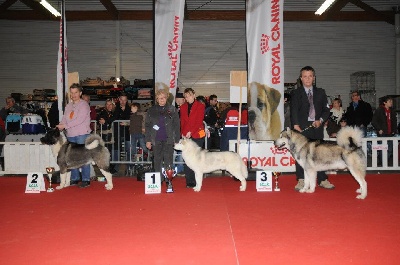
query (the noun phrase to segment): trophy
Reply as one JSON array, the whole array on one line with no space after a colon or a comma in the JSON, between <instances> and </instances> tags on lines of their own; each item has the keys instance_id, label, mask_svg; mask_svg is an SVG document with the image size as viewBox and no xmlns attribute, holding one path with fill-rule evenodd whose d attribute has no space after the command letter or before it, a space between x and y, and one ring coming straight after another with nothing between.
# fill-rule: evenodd
<instances>
[{"instance_id":1,"label":"trophy","mask_svg":"<svg viewBox=\"0 0 400 265\"><path fill-rule=\"evenodd\" d=\"M54 192L54 189L52 187L52 174L54 173L55 169L54 167L46 167L46 171L49 179L49 186L47 190L47 192Z\"/></svg>"},{"instance_id":2,"label":"trophy","mask_svg":"<svg viewBox=\"0 0 400 265\"><path fill-rule=\"evenodd\" d=\"M279 178L279 177L281 174L281 172L273 172L273 173L275 180L275 184L274 191L280 191L280 188L278 184Z\"/></svg>"},{"instance_id":3,"label":"trophy","mask_svg":"<svg viewBox=\"0 0 400 265\"><path fill-rule=\"evenodd\" d=\"M162 173L164 176L166 181L167 187L166 193L172 193L174 192L172 184L172 180L174 176L175 177L177 173L177 169L176 166L174 171L171 167L170 165L166 170L163 167L162 169Z\"/></svg>"}]
</instances>

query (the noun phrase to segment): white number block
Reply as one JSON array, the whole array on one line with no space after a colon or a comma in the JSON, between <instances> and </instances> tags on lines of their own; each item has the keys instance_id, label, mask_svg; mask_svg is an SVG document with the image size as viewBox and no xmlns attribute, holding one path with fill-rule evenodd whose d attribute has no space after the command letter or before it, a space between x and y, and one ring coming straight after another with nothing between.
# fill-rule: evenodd
<instances>
[{"instance_id":1,"label":"white number block","mask_svg":"<svg viewBox=\"0 0 400 265\"><path fill-rule=\"evenodd\" d=\"M25 193L40 193L41 191L45 191L45 184L43 174L42 172L29 172L27 176L27 181L26 186Z\"/></svg>"},{"instance_id":2,"label":"white number block","mask_svg":"<svg viewBox=\"0 0 400 265\"><path fill-rule=\"evenodd\" d=\"M272 190L272 172L270 171L257 171L256 174L256 186L257 192L273 191Z\"/></svg>"},{"instance_id":3,"label":"white number block","mask_svg":"<svg viewBox=\"0 0 400 265\"><path fill-rule=\"evenodd\" d=\"M160 172L148 172L146 173L145 174L145 194L154 194L161 193L161 179Z\"/></svg>"}]
</instances>

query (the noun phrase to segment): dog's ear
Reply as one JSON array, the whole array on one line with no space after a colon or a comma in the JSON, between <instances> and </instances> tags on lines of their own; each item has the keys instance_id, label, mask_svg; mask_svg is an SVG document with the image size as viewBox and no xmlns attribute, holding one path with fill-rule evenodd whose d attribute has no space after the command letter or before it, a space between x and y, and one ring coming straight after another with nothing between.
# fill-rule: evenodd
<instances>
[{"instance_id":1,"label":"dog's ear","mask_svg":"<svg viewBox=\"0 0 400 265\"><path fill-rule=\"evenodd\" d=\"M271 113L275 112L280 102L281 97L281 93L277 90L273 88L271 88L267 86L265 86L267 97L268 103L269 101L270 109Z\"/></svg>"}]
</instances>

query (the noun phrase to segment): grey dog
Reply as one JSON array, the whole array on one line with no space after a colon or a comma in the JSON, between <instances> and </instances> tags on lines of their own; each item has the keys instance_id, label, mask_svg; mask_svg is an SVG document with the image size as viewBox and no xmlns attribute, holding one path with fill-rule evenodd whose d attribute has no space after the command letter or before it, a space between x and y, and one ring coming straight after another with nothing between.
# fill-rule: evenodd
<instances>
[{"instance_id":1,"label":"grey dog","mask_svg":"<svg viewBox=\"0 0 400 265\"><path fill-rule=\"evenodd\" d=\"M57 158L57 163L60 169L60 180L61 178L60 186L56 187L57 189L61 189L70 185L70 173L68 170L82 167L84 165L92 163L97 165L101 172L105 177L107 182L104 187L108 190L113 190L112 175L109 171L110 154L108 150L104 145L104 143L100 136L96 135L91 135L85 140L85 144L81 144L71 143L67 141L65 134L57 129L51 129L40 139L43 144L51 145L53 154Z\"/></svg>"},{"instance_id":2,"label":"grey dog","mask_svg":"<svg viewBox=\"0 0 400 265\"><path fill-rule=\"evenodd\" d=\"M337 142L319 141L312 141L307 138L297 131L288 129L282 132L280 137L275 142L276 148L287 148L291 153L293 157L304 169L304 188L300 190L301 193L312 193L315 191L317 176L317 172L321 171L348 168L350 172L359 184L360 188L356 192L360 194L355 198L361 199L365 199L367 195L367 184L365 180L366 172L366 158L361 146L363 132L359 128L343 127L337 135Z\"/></svg>"}]
</instances>

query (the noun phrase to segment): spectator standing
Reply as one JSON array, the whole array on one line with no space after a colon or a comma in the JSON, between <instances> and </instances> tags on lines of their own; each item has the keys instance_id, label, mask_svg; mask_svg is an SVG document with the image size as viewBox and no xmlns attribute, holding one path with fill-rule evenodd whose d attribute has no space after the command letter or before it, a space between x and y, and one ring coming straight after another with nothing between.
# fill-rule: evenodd
<instances>
[{"instance_id":1,"label":"spectator standing","mask_svg":"<svg viewBox=\"0 0 400 265\"><path fill-rule=\"evenodd\" d=\"M396 124L397 122L396 113L393 108L393 101L392 97L388 96L384 96L381 100L382 104L376 109L373 115L372 122L373 127L376 131L378 137L393 137L396 133ZM393 155L393 142L388 140L388 157L390 162ZM382 151L378 151L378 163L381 164L382 160L381 156Z\"/></svg>"},{"instance_id":2,"label":"spectator standing","mask_svg":"<svg viewBox=\"0 0 400 265\"><path fill-rule=\"evenodd\" d=\"M119 120L119 122L114 122L113 126L114 132L114 149L112 161L121 161L120 157L121 151L126 155L125 160L127 161L130 156L130 134L129 129L130 111L130 107L128 103L127 95L119 95L119 101L116 105L114 113L114 121ZM118 165L116 165L114 169L118 170Z\"/></svg>"},{"instance_id":3,"label":"spectator standing","mask_svg":"<svg viewBox=\"0 0 400 265\"><path fill-rule=\"evenodd\" d=\"M329 111L326 93L324 89L315 87L315 70L310 66L305 66L300 71L300 78L302 85L292 91L291 98L291 122L294 130L301 132L305 136L310 139L317 140L322 140L324 137L324 128L323 123L329 118ZM329 181L325 172L319 171L321 172L317 172L317 182L319 186L328 189L332 189L335 187ZM296 161L296 175L298 182L294 189L298 191L304 187L304 170Z\"/></svg>"},{"instance_id":4,"label":"spectator standing","mask_svg":"<svg viewBox=\"0 0 400 265\"><path fill-rule=\"evenodd\" d=\"M229 140L237 140L238 127L239 115L239 103L231 103L231 106L225 110L221 116L221 119L223 119L224 123L223 129L221 135L220 147L220 151L229 151ZM240 129L241 131L241 139L248 139L248 130L247 123L248 125L247 114L248 112L245 106L242 110Z\"/></svg>"},{"instance_id":5,"label":"spectator standing","mask_svg":"<svg viewBox=\"0 0 400 265\"><path fill-rule=\"evenodd\" d=\"M190 138L200 147L204 146L205 130L203 122L204 118L205 105L202 103L196 100L196 96L195 91L191 88L186 88L184 91L184 95L186 103L182 105L180 109L180 113L181 135L187 138ZM188 188L196 186L195 174L185 163L184 168L186 180L186 185Z\"/></svg>"},{"instance_id":6,"label":"spectator standing","mask_svg":"<svg viewBox=\"0 0 400 265\"><path fill-rule=\"evenodd\" d=\"M335 98L332 102L332 108L330 111L330 115L327 121L327 127L326 129L328 134L330 138L335 138L338 132L341 128L342 127L340 123L344 117L345 116L345 112L342 107L342 103L340 98Z\"/></svg>"},{"instance_id":7,"label":"spectator standing","mask_svg":"<svg viewBox=\"0 0 400 265\"><path fill-rule=\"evenodd\" d=\"M115 105L112 99L107 99L105 103L105 107L99 111L98 116L97 114L97 119L99 126L99 132L102 138L105 143L106 148L109 150L110 154L112 154L112 144L114 140L113 137L113 133L112 126L114 119L115 119L114 114ZM114 167L114 165L110 165L110 172L112 173L116 173L116 171Z\"/></svg>"},{"instance_id":8,"label":"spectator standing","mask_svg":"<svg viewBox=\"0 0 400 265\"><path fill-rule=\"evenodd\" d=\"M86 139L89 135L91 131L90 126L90 108L87 102L81 99L82 88L76 83L71 85L70 90L70 96L71 100L65 108L64 114L60 123L56 127L61 131L65 129L67 133L67 140L72 143L84 144ZM84 188L90 186L90 163L81 167L82 177L82 181L79 187ZM71 169L71 180L70 185L77 185L79 181L79 169Z\"/></svg>"},{"instance_id":9,"label":"spectator standing","mask_svg":"<svg viewBox=\"0 0 400 265\"><path fill-rule=\"evenodd\" d=\"M168 92L165 90L157 90L155 95L157 104L148 109L145 120L145 136L146 146L149 150L153 149L154 170L157 172L162 172L162 167L166 168L173 165L174 144L178 142L180 138L179 121L179 116L177 110L174 106L167 104Z\"/></svg>"},{"instance_id":10,"label":"spectator standing","mask_svg":"<svg viewBox=\"0 0 400 265\"><path fill-rule=\"evenodd\" d=\"M209 96L209 105L206 107L205 112L204 120L206 123L208 127L208 129L210 133L209 139L207 142L207 149L218 149L220 144L220 137L218 131L218 121L219 117L218 112L218 100L217 96L214 94Z\"/></svg>"},{"instance_id":11,"label":"spectator standing","mask_svg":"<svg viewBox=\"0 0 400 265\"><path fill-rule=\"evenodd\" d=\"M143 152L142 154L144 159L145 152L147 155L148 158L149 156L148 150L147 148L144 139L145 128L143 126L143 117L140 113L139 115L138 112L140 108L140 104L136 103L132 103L131 107L130 124L131 154L133 155L137 154L137 150L136 149L138 145L142 148Z\"/></svg>"},{"instance_id":12,"label":"spectator standing","mask_svg":"<svg viewBox=\"0 0 400 265\"><path fill-rule=\"evenodd\" d=\"M364 134L364 138L366 136L367 128L372 119L373 114L372 109L370 104L362 100L360 95L358 91L353 91L351 97L352 101L348 107L346 113L347 125L355 127L353 126L359 127L363 132Z\"/></svg>"}]
</instances>

